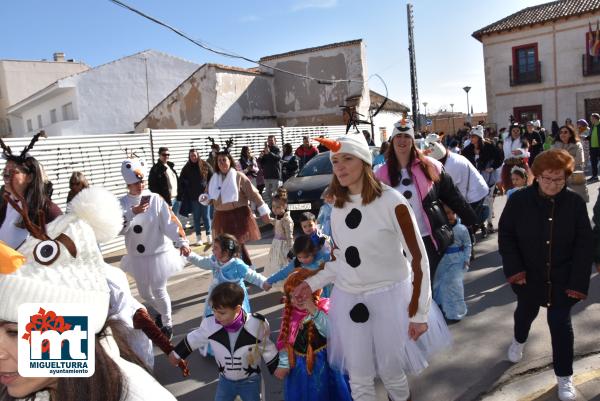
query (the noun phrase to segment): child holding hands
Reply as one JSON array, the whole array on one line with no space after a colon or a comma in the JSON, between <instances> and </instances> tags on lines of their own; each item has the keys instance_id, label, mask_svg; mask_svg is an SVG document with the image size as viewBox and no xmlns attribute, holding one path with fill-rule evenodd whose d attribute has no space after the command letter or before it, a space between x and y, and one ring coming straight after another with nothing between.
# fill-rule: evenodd
<instances>
[{"instance_id":1,"label":"child holding hands","mask_svg":"<svg viewBox=\"0 0 600 401\"><path fill-rule=\"evenodd\" d=\"M284 379L284 400L289 401L352 401L349 385L341 373L332 369L327 362L327 343L329 299L320 297L321 290L316 291L312 296L301 302L290 294L305 279L315 274L315 271L300 268L291 273L284 284L285 304L279 337L277 341L277 348L279 352L279 364L273 375L280 379Z\"/></svg>"},{"instance_id":2,"label":"child holding hands","mask_svg":"<svg viewBox=\"0 0 600 401\"><path fill-rule=\"evenodd\" d=\"M269 337L269 325L263 315L246 313L242 307L246 297L245 291L237 283L229 282L224 282L217 285L211 292L209 301L215 314L203 320L199 328L187 334L169 355L169 361L175 367L182 359L186 359L193 351L209 343L212 350L219 369L219 379L215 396L215 401L234 401L238 395L245 401L260 401L260 386L261 382L260 367L261 356L272 373L278 365L278 354L275 346Z\"/></svg>"}]
</instances>

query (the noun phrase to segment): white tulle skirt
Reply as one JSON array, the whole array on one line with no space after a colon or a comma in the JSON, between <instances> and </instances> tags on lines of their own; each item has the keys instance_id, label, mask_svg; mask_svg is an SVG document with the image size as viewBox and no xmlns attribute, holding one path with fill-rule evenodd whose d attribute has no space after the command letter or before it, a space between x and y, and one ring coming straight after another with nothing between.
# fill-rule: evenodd
<instances>
[{"instance_id":1,"label":"white tulle skirt","mask_svg":"<svg viewBox=\"0 0 600 401\"><path fill-rule=\"evenodd\" d=\"M170 276L182 270L185 264L185 259L179 253L177 249L173 248L170 250L152 255L132 256L128 254L123 256L121 263L121 268L132 275L138 284L143 283L148 283L151 288L159 287L165 283Z\"/></svg>"},{"instance_id":2,"label":"white tulle skirt","mask_svg":"<svg viewBox=\"0 0 600 401\"><path fill-rule=\"evenodd\" d=\"M353 294L340 290L338 286L334 286L330 300L329 321L328 356L330 365L352 376L365 377L374 377L382 374L388 376L401 369L407 374L418 374L428 366L428 358L433 354L451 345L451 336L442 314L436 304L432 301L428 319L428 330L415 342L408 337L409 320L408 315L408 307L412 290L412 283L408 280L379 289L359 294Z\"/></svg>"}]
</instances>

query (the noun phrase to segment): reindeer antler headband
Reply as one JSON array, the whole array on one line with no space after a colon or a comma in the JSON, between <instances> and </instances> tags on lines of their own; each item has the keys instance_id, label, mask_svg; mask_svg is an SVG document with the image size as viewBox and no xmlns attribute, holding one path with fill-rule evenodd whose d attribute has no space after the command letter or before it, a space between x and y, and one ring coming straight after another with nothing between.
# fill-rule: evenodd
<instances>
[{"instance_id":1,"label":"reindeer antler headband","mask_svg":"<svg viewBox=\"0 0 600 401\"><path fill-rule=\"evenodd\" d=\"M2 149L3 157L7 160L13 161L19 164L24 163L28 156L28 152L33 148L35 144L39 139L40 135L41 136L46 138L47 136L44 130L42 130L34 135L28 145L24 147L24 148L18 156L13 154L12 150L10 146L6 145L0 137L0 146Z\"/></svg>"}]
</instances>

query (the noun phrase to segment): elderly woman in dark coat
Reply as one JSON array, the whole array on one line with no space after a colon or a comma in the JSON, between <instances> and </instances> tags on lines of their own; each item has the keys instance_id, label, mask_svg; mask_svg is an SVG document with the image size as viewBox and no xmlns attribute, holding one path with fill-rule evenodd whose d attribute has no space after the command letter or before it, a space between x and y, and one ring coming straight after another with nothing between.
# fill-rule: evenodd
<instances>
[{"instance_id":1,"label":"elderly woman in dark coat","mask_svg":"<svg viewBox=\"0 0 600 401\"><path fill-rule=\"evenodd\" d=\"M571 309L574 304L587 297L593 259L592 231L585 203L581 197L566 187L566 181L574 170L574 160L565 150L553 149L539 154L531 167L536 180L532 185L513 194L508 201L499 221L499 250L503 260L504 273L517 296L517 306L514 316L514 337L507 356L512 363L521 360L525 343L532 323L538 314L540 306L547 307L547 318L552 341L554 371L557 377L559 400L575 400L575 391L572 383L574 338L571 322Z\"/></svg>"}]
</instances>

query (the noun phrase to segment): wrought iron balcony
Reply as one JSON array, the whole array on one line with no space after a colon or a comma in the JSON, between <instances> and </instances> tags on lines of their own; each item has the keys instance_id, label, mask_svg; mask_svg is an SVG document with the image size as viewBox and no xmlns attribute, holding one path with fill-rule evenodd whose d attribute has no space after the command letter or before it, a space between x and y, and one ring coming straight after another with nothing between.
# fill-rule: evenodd
<instances>
[{"instance_id":1,"label":"wrought iron balcony","mask_svg":"<svg viewBox=\"0 0 600 401\"><path fill-rule=\"evenodd\" d=\"M536 62L532 71L519 72L518 70L513 69L513 65L509 66L509 72L510 86L524 85L527 84L540 83L542 82L541 69L541 62Z\"/></svg>"},{"instance_id":2,"label":"wrought iron balcony","mask_svg":"<svg viewBox=\"0 0 600 401\"><path fill-rule=\"evenodd\" d=\"M587 54L582 54L582 72L583 76L589 76L600 75L600 56L593 57Z\"/></svg>"}]
</instances>

